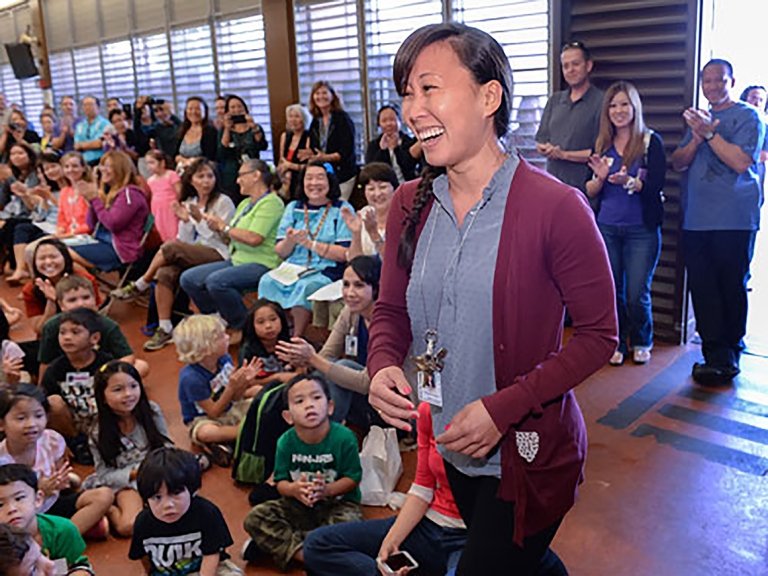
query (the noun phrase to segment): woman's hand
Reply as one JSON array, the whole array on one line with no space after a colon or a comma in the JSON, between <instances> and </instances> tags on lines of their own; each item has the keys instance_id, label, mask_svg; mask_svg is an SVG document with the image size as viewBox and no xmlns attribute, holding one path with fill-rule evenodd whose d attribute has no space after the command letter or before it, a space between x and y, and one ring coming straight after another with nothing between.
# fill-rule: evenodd
<instances>
[{"instance_id":1,"label":"woman's hand","mask_svg":"<svg viewBox=\"0 0 768 576\"><path fill-rule=\"evenodd\" d=\"M292 337L290 342L282 341L277 342L275 350L277 357L282 361L296 367L304 367L308 366L314 354L316 354L315 349L304 339L297 337Z\"/></svg>"},{"instance_id":2,"label":"woman's hand","mask_svg":"<svg viewBox=\"0 0 768 576\"><path fill-rule=\"evenodd\" d=\"M620 170L610 175L607 179L609 183L617 185L624 186L627 182L629 178L628 172L626 166L622 166Z\"/></svg>"},{"instance_id":3,"label":"woman's hand","mask_svg":"<svg viewBox=\"0 0 768 576\"><path fill-rule=\"evenodd\" d=\"M341 211L342 217L345 223L352 234L357 234L361 233L363 222L361 216L357 213L354 212L347 207L342 207Z\"/></svg>"},{"instance_id":4,"label":"woman's hand","mask_svg":"<svg viewBox=\"0 0 768 576\"><path fill-rule=\"evenodd\" d=\"M234 125L232 119L231 114L225 114L223 124L224 130L228 131L232 130L232 129Z\"/></svg>"},{"instance_id":5,"label":"woman's hand","mask_svg":"<svg viewBox=\"0 0 768 576\"><path fill-rule=\"evenodd\" d=\"M380 139L380 148L383 150L395 149L398 145L399 137L397 134L391 134L383 133Z\"/></svg>"},{"instance_id":6,"label":"woman's hand","mask_svg":"<svg viewBox=\"0 0 768 576\"><path fill-rule=\"evenodd\" d=\"M57 299L56 294L56 288L50 280L46 278L44 279L39 277L35 279L35 286L42 292L46 299L54 303L55 304Z\"/></svg>"},{"instance_id":7,"label":"woman's hand","mask_svg":"<svg viewBox=\"0 0 768 576\"><path fill-rule=\"evenodd\" d=\"M377 411L384 421L400 429L407 431L411 430L410 420L418 418L418 414L414 405L407 396L411 393L411 387L407 381L401 367L391 366L378 371L371 381L369 392L369 402Z\"/></svg>"},{"instance_id":8,"label":"woman's hand","mask_svg":"<svg viewBox=\"0 0 768 576\"><path fill-rule=\"evenodd\" d=\"M188 212L192 219L198 222L200 222L204 217L203 213L200 209L199 205L195 203L190 203L189 205ZM213 214L210 215L210 220L205 220L209 222L221 220L222 224L223 223L222 227L227 224L217 216Z\"/></svg>"},{"instance_id":9,"label":"woman's hand","mask_svg":"<svg viewBox=\"0 0 768 576\"><path fill-rule=\"evenodd\" d=\"M378 228L378 223L376 214L375 210L369 209L362 212L362 218L363 224L371 240L375 241L380 239L380 236Z\"/></svg>"},{"instance_id":10,"label":"woman's hand","mask_svg":"<svg viewBox=\"0 0 768 576\"><path fill-rule=\"evenodd\" d=\"M294 246L299 245L303 245L306 241L308 237L307 231L303 229L297 230L291 227L286 230L286 239Z\"/></svg>"},{"instance_id":11,"label":"woman's hand","mask_svg":"<svg viewBox=\"0 0 768 576\"><path fill-rule=\"evenodd\" d=\"M26 197L29 193L29 189L24 183L19 181L15 181L10 185L10 189L12 193L20 198Z\"/></svg>"},{"instance_id":12,"label":"woman's hand","mask_svg":"<svg viewBox=\"0 0 768 576\"><path fill-rule=\"evenodd\" d=\"M90 202L98 196L98 189L95 183L91 182L88 182L84 180L80 180L75 184L75 188L78 194L86 200Z\"/></svg>"},{"instance_id":13,"label":"woman's hand","mask_svg":"<svg viewBox=\"0 0 768 576\"><path fill-rule=\"evenodd\" d=\"M316 152L311 149L303 149L297 150L296 154L298 159L303 162L309 160L315 156Z\"/></svg>"},{"instance_id":14,"label":"woman's hand","mask_svg":"<svg viewBox=\"0 0 768 576\"><path fill-rule=\"evenodd\" d=\"M383 540L379 551L377 555L377 566L378 568L379 561L384 562L392 555L400 551L399 548L399 544L392 540L391 541L389 534ZM408 567L404 567L395 572L395 576L405 576L411 569ZM381 568L378 569L383 576L389 576L392 572L383 572Z\"/></svg>"},{"instance_id":15,"label":"woman's hand","mask_svg":"<svg viewBox=\"0 0 768 576\"><path fill-rule=\"evenodd\" d=\"M178 219L184 222L188 222L190 217L189 212L186 207L177 201L172 201L171 207L174 213Z\"/></svg>"},{"instance_id":16,"label":"woman's hand","mask_svg":"<svg viewBox=\"0 0 768 576\"><path fill-rule=\"evenodd\" d=\"M587 161L588 166L601 182L604 182L608 177L610 166L608 158L602 157L596 154L592 154Z\"/></svg>"},{"instance_id":17,"label":"woman's hand","mask_svg":"<svg viewBox=\"0 0 768 576\"><path fill-rule=\"evenodd\" d=\"M213 214L201 214L200 215L207 224L210 229L216 232L222 231L226 226L226 222L221 218ZM194 218L194 213L192 213L192 217Z\"/></svg>"},{"instance_id":18,"label":"woman's hand","mask_svg":"<svg viewBox=\"0 0 768 576\"><path fill-rule=\"evenodd\" d=\"M475 458L483 458L498 444L502 437L481 400L475 400L459 411L453 418L446 428L446 431L436 437L436 442L443 445L446 449Z\"/></svg>"}]
</instances>

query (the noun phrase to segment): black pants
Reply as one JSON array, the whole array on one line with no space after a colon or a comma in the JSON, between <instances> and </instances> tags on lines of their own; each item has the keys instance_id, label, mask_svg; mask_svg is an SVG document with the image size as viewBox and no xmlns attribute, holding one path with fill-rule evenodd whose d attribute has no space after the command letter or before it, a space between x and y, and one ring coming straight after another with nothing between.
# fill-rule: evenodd
<instances>
[{"instance_id":1,"label":"black pants","mask_svg":"<svg viewBox=\"0 0 768 576\"><path fill-rule=\"evenodd\" d=\"M561 561L549 547L558 529L562 519L538 533L526 536L522 548L514 544L514 504L497 499L499 479L487 476L477 477L466 476L446 461L445 467L450 486L460 513L468 528L467 542L456 572L457 576L555 576L567 576L567 571Z\"/></svg>"},{"instance_id":2,"label":"black pants","mask_svg":"<svg viewBox=\"0 0 768 576\"><path fill-rule=\"evenodd\" d=\"M696 320L697 329L702 340L702 350L705 362L716 367L738 366L743 344L742 340L746 332L747 312L747 284L750 263L754 248L756 232L747 230L686 231L682 235L684 257Z\"/></svg>"}]
</instances>

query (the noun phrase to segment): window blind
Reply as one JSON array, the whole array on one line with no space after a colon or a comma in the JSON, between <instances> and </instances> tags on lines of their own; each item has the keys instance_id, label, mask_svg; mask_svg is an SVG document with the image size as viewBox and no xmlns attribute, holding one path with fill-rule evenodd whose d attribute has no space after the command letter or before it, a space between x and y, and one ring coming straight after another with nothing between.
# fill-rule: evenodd
<instances>
[{"instance_id":1,"label":"window blind","mask_svg":"<svg viewBox=\"0 0 768 576\"><path fill-rule=\"evenodd\" d=\"M172 90L171 75L167 37L164 33L137 37L132 40L134 54L137 85L139 95L151 96L172 101Z\"/></svg>"},{"instance_id":2,"label":"window blind","mask_svg":"<svg viewBox=\"0 0 768 576\"><path fill-rule=\"evenodd\" d=\"M101 101L103 106L105 97L99 46L97 45L83 48L75 49L73 55L78 101L82 100L83 97L89 95L98 97Z\"/></svg>"},{"instance_id":3,"label":"window blind","mask_svg":"<svg viewBox=\"0 0 768 576\"><path fill-rule=\"evenodd\" d=\"M130 103L136 98L136 83L132 55L132 46L130 40L123 40L102 44L102 56L104 80L107 97L119 97L125 103Z\"/></svg>"},{"instance_id":4,"label":"window blind","mask_svg":"<svg viewBox=\"0 0 768 576\"><path fill-rule=\"evenodd\" d=\"M178 116L182 117L186 100L189 96L201 96L211 105L215 96L215 79L213 57L211 42L210 28L207 24L199 26L172 30L170 35L174 77L176 86L176 108ZM167 82L171 79L167 77Z\"/></svg>"}]
</instances>

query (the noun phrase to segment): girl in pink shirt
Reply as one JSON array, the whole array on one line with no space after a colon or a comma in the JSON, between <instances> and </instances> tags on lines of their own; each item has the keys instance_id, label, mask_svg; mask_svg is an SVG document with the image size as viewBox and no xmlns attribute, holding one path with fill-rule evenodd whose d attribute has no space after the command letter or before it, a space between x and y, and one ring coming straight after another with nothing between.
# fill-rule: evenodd
<instances>
[{"instance_id":1,"label":"girl in pink shirt","mask_svg":"<svg viewBox=\"0 0 768 576\"><path fill-rule=\"evenodd\" d=\"M76 192L75 187L76 183L82 180L91 182L91 174L81 154L77 152L71 152L64 155L61 160L63 171L69 185L63 188L60 193L56 236L61 238L81 234L90 234L91 230L87 222L87 216L89 208L88 202Z\"/></svg>"},{"instance_id":2,"label":"girl in pink shirt","mask_svg":"<svg viewBox=\"0 0 768 576\"><path fill-rule=\"evenodd\" d=\"M172 208L172 204L179 199L181 188L181 180L176 172L167 168L167 159L163 152L156 150L150 150L145 157L148 168L152 174L147 181L152 193L151 202L151 211L155 219L155 226L164 242L176 239L178 230L178 219Z\"/></svg>"}]
</instances>

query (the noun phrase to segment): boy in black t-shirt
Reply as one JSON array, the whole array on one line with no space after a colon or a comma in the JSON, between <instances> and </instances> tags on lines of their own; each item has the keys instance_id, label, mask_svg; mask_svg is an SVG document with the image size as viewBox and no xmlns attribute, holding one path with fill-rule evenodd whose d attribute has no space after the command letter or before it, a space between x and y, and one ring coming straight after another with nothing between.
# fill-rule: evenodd
<instances>
[{"instance_id":1,"label":"boy in black t-shirt","mask_svg":"<svg viewBox=\"0 0 768 576\"><path fill-rule=\"evenodd\" d=\"M233 543L230 532L220 511L212 502L195 494L201 485L201 471L194 454L175 448L163 447L150 452L138 470L137 479L138 492L147 506L136 518L129 555L132 560L142 560L149 576L208 574L219 576L242 576L243 572L230 561L225 549Z\"/></svg>"},{"instance_id":2,"label":"boy in black t-shirt","mask_svg":"<svg viewBox=\"0 0 768 576\"><path fill-rule=\"evenodd\" d=\"M68 439L76 461L85 464L93 463L87 445L87 435L96 421L97 410L94 392L94 377L97 370L112 358L108 355L96 349L101 337L99 330L99 313L84 307L62 314L59 330L59 343L64 354L50 364L43 375L41 384L49 399L51 409L49 417L50 427L56 430Z\"/></svg>"}]
</instances>

